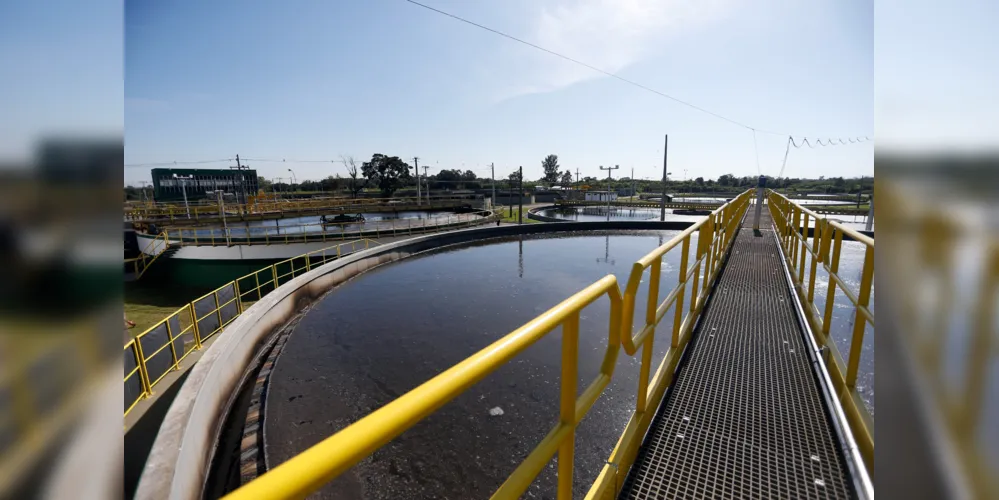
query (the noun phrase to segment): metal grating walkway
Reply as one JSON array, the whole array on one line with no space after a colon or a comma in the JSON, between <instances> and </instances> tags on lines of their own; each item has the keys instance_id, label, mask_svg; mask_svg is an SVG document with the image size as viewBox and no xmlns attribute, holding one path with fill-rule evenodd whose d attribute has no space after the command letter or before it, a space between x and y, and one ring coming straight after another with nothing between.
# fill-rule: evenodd
<instances>
[{"instance_id":1,"label":"metal grating walkway","mask_svg":"<svg viewBox=\"0 0 999 500\"><path fill-rule=\"evenodd\" d=\"M840 451L840 444L829 421L794 308L774 234L768 229L755 237L750 224L745 223L739 233L675 383L655 417L619 497L627 499L666 498L850 498L855 496ZM769 215L765 209L762 227L771 228ZM752 207L746 221L752 219Z\"/></svg>"}]
</instances>

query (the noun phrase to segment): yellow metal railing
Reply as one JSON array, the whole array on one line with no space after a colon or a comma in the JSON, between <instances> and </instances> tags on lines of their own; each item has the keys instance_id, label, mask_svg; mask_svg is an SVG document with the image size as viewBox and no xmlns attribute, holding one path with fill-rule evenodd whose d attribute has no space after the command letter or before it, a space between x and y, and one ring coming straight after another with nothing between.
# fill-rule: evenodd
<instances>
[{"instance_id":1,"label":"yellow metal railing","mask_svg":"<svg viewBox=\"0 0 999 500\"><path fill-rule=\"evenodd\" d=\"M826 218L773 191L768 194L768 205L795 289L817 344L827 349L826 366L858 447L869 471L873 472L874 446L874 432L873 419L857 389L857 378L867 324L874 328L874 313L869 309L873 288L874 262L874 239L840 223ZM837 290L852 303L855 312L849 354L845 362L830 333ZM859 291L853 291L840 274L840 264L844 237L859 242L865 249ZM816 280L819 263L828 277L828 286L822 310L816 300Z\"/></svg>"},{"instance_id":2,"label":"yellow metal railing","mask_svg":"<svg viewBox=\"0 0 999 500\"><path fill-rule=\"evenodd\" d=\"M25 478L33 476L37 464L66 441L67 431L80 423L81 415L92 402L110 358L101 348L106 332L99 327L100 317L62 322L55 317L43 325L18 322L4 322L2 326L4 334L0 336L0 393L5 395L0 407L0 435L4 436L3 451L0 455L0 496L7 498L17 485L23 486Z\"/></svg>"},{"instance_id":3,"label":"yellow metal railing","mask_svg":"<svg viewBox=\"0 0 999 500\"><path fill-rule=\"evenodd\" d=\"M495 492L494 498L515 498L523 494L552 457L558 453L558 498L564 499L572 497L575 428L610 382L621 344L629 356L642 349L642 363L636 410L608 461L590 490L587 498L608 498L618 494L655 411L670 382L677 362L707 299L750 202L750 192L745 192L641 259L633 268L625 294L621 294L614 275L606 276L496 342L402 396L231 493L227 499L302 498L338 476L496 370L561 324L562 342L560 416L556 425ZM581 311L604 294L610 298L611 308L608 342L599 374L577 399L578 336ZM671 306L682 321L674 321L671 348L649 384L655 326L663 319ZM664 255L678 246L681 250L681 270L677 285L660 303L658 282ZM638 337L632 337L634 312L639 284L646 269L651 269L652 280L647 297L649 311ZM690 307L684 313L683 298L688 282L692 290ZM687 256L695 239L697 251Z\"/></svg>"},{"instance_id":4,"label":"yellow metal railing","mask_svg":"<svg viewBox=\"0 0 999 500\"><path fill-rule=\"evenodd\" d=\"M999 498L999 456L995 434L999 404L999 270L999 238L989 225L992 214L992 200L964 192L960 184L941 179L927 188L903 184L897 180L875 185L884 248L893 249L885 267L879 274L879 282L895 307L891 318L901 345L911 360L915 373L911 380L926 402L926 409L934 415L928 420L940 423L937 455L955 458L950 463L954 481L966 486L971 498ZM954 191L941 190L943 184Z\"/></svg>"},{"instance_id":5,"label":"yellow metal railing","mask_svg":"<svg viewBox=\"0 0 999 500\"><path fill-rule=\"evenodd\" d=\"M124 215L126 220L140 221L151 220L167 220L171 221L211 219L220 218L223 212L228 216L236 217L249 214L268 214L322 210L326 209L333 211L350 209L391 207L395 209L423 209L452 207L459 203L468 201L468 196L431 196L429 201L424 197L419 203L415 197L388 198L315 198L280 200L261 198L254 198L248 204L234 203L224 203L221 211L217 202L210 200L202 200L185 205L181 203L125 204Z\"/></svg>"},{"instance_id":6,"label":"yellow metal railing","mask_svg":"<svg viewBox=\"0 0 999 500\"><path fill-rule=\"evenodd\" d=\"M280 226L237 227L221 228L177 227L164 228L163 232L167 235L171 244L185 246L263 245L311 242L345 241L362 236L371 236L375 238L433 232L487 223L498 219L502 216L483 211L475 213L446 215L427 219L392 219L384 221L311 223Z\"/></svg>"},{"instance_id":7,"label":"yellow metal railing","mask_svg":"<svg viewBox=\"0 0 999 500\"><path fill-rule=\"evenodd\" d=\"M656 410L670 385L677 365L706 302L751 201L750 192L745 192L642 258L633 265L623 296L624 304L624 317L621 325L622 345L629 356L642 352L635 409L610 457L591 487L587 498L615 498L622 487ZM670 346L650 382L649 377L652 366L653 345L657 326L669 312L671 307L673 311ZM660 286L663 257L679 248L680 263L676 286L660 301ZM649 270L649 285L646 298L646 313L643 324L635 336L633 318L638 299L639 284L644 280L645 270ZM684 303L689 297L689 303L685 311Z\"/></svg>"},{"instance_id":8,"label":"yellow metal railing","mask_svg":"<svg viewBox=\"0 0 999 500\"><path fill-rule=\"evenodd\" d=\"M162 232L147 244L146 248L140 252L138 257L125 259L125 265L131 267L136 279L140 278L146 271L159 257L164 252L169 248L170 244L169 238L166 232Z\"/></svg>"},{"instance_id":9,"label":"yellow metal railing","mask_svg":"<svg viewBox=\"0 0 999 500\"><path fill-rule=\"evenodd\" d=\"M296 276L344 255L379 245L376 241L364 239L344 243L314 251L276 263L230 282L190 302L124 344L125 416L142 400L152 395L154 387L172 371L179 369L181 362L194 351L202 349L202 344L234 321L250 304ZM261 281L261 275L267 276Z\"/></svg>"}]
</instances>

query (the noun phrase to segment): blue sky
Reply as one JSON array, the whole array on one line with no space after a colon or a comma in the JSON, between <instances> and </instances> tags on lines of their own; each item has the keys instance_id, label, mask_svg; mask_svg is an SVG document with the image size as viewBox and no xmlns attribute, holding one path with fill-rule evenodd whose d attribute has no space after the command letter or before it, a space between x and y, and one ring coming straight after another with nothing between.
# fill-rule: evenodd
<instances>
[{"instance_id":1,"label":"blue sky","mask_svg":"<svg viewBox=\"0 0 999 500\"><path fill-rule=\"evenodd\" d=\"M509 40L399 0L375 0L363 2L306 2L224 1L127 2L125 10L125 164L230 158L287 159L287 163L249 162L264 177L286 176L290 166L299 179L346 173L339 163L296 163L292 160L338 159L341 154L368 160L374 152L420 159L432 168L465 168L486 176L493 161L499 178L522 164L528 178L540 177L542 157L558 153L563 168L599 177L598 165L621 165L615 176L660 177L663 135L670 134L669 165L675 176L757 175L752 131ZM760 172L778 174L788 135L841 138L874 135L873 3L698 0L455 1L425 0L430 5L562 53L761 130L757 135ZM873 143L791 151L786 174L792 176L852 176L873 174ZM148 179L148 167L125 167L125 183Z\"/></svg>"}]
</instances>

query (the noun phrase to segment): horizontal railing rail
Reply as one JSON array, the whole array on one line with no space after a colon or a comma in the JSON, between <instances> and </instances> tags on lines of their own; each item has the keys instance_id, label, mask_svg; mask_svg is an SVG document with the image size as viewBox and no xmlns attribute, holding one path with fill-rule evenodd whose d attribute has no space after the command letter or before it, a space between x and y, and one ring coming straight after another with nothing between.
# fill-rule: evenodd
<instances>
[{"instance_id":1,"label":"horizontal railing rail","mask_svg":"<svg viewBox=\"0 0 999 500\"><path fill-rule=\"evenodd\" d=\"M562 335L560 417L558 423L511 474L493 495L497 498L515 498L523 494L554 455L558 454L557 489L559 499L571 498L573 489L574 437L577 426L611 381L621 345L629 356L643 350L636 409L610 459L590 489L589 498L608 498L618 493L654 413L672 379L674 369L708 298L749 205L751 192L746 191L635 263L625 293L621 293L614 275L608 275L472 356L229 494L229 499L300 498L312 493L347 470L511 360L518 353L561 325ZM581 310L605 294L611 300L608 342L599 374L577 399L578 337ZM685 319L673 325L673 343L648 388L655 328L672 304ZM676 286L661 303L658 297L663 255L678 247L682 249L680 275ZM634 310L640 281L647 268L653 276L648 293L649 314L638 337L632 337ZM683 293L689 281L694 291L691 306L683 316ZM695 236L698 242L689 271L689 249ZM705 271L697 294L702 265Z\"/></svg>"},{"instance_id":2,"label":"horizontal railing rail","mask_svg":"<svg viewBox=\"0 0 999 500\"><path fill-rule=\"evenodd\" d=\"M185 305L128 341L124 346L125 417L142 401L154 394L153 390L170 372L178 370L182 361L195 351L202 349L203 343L220 332L255 302L280 285L303 273L344 255L379 245L376 241L365 239L338 244L281 261L227 283ZM266 275L265 281L260 281L261 274Z\"/></svg>"},{"instance_id":3,"label":"horizontal railing rail","mask_svg":"<svg viewBox=\"0 0 999 500\"><path fill-rule=\"evenodd\" d=\"M423 219L408 218L367 221L355 221L264 226L215 228L193 227L168 227L161 230L166 234L170 244L181 246L214 246L282 244L312 242L343 241L369 236L376 238L434 232L496 221L501 216L488 211L476 211L464 214L454 214Z\"/></svg>"},{"instance_id":4,"label":"horizontal railing rail","mask_svg":"<svg viewBox=\"0 0 999 500\"><path fill-rule=\"evenodd\" d=\"M142 249L137 257L124 259L125 269L131 269L136 279L139 279L154 262L169 248L170 244L168 235L164 232L162 232L146 245L145 249Z\"/></svg>"},{"instance_id":5,"label":"horizontal railing rail","mask_svg":"<svg viewBox=\"0 0 999 500\"><path fill-rule=\"evenodd\" d=\"M924 408L932 415L921 420L937 423L932 444L933 454L952 458L943 473L961 489L961 494L973 498L999 498L999 464L995 434L999 403L999 286L999 238L990 225L993 206L985 191L977 194L942 179L923 186L894 179L876 184L883 248L893 249L878 277L880 286L887 288L885 303L895 307L885 308L902 351L912 362L912 376L908 378L925 402Z\"/></svg>"},{"instance_id":6,"label":"horizontal railing rail","mask_svg":"<svg viewBox=\"0 0 999 500\"><path fill-rule=\"evenodd\" d=\"M873 472L874 446L874 430L873 419L858 390L857 380L867 324L873 329L875 325L874 314L870 309L874 274L874 239L802 206L774 191L769 191L768 205L792 281L817 344L827 352L825 362L836 393L867 469ZM845 360L830 334L837 291L847 298L854 308L854 314L849 354ZM840 265L844 237L863 244L864 254L859 290L853 291L841 274ZM816 299L816 280L820 264L828 279L825 301L821 308ZM808 231L813 224L814 230Z\"/></svg>"},{"instance_id":7,"label":"horizontal railing rail","mask_svg":"<svg viewBox=\"0 0 999 500\"><path fill-rule=\"evenodd\" d=\"M346 211L367 207L372 208L386 208L401 207L430 209L452 207L470 202L473 197L462 195L448 196L442 195L418 200L414 197L384 198L317 198L295 199L251 198L250 203L223 203L221 209L217 202L208 200L187 203L166 203L131 205L124 205L124 220L141 221L203 219L221 218L223 213L227 216L238 217L242 215L304 212L317 210Z\"/></svg>"}]
</instances>

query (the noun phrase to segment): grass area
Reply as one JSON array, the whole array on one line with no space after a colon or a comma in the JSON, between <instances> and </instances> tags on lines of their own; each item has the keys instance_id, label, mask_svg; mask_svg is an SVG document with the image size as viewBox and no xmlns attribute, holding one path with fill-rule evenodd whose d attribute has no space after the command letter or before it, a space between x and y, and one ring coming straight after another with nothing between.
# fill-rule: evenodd
<instances>
[{"instance_id":1,"label":"grass area","mask_svg":"<svg viewBox=\"0 0 999 500\"><path fill-rule=\"evenodd\" d=\"M518 223L518 216L520 212L519 207L512 207L512 216L510 207L501 207L496 209L497 213L501 214L503 218L501 222L510 223ZM523 223L537 223L540 222L527 217L528 208L524 209Z\"/></svg>"},{"instance_id":2,"label":"grass area","mask_svg":"<svg viewBox=\"0 0 999 500\"><path fill-rule=\"evenodd\" d=\"M182 304L176 307L156 306L151 305L130 303L126 301L124 305L124 311L127 318L136 323L135 327L128 330L131 335L138 335L144 331L177 310Z\"/></svg>"},{"instance_id":3,"label":"grass area","mask_svg":"<svg viewBox=\"0 0 999 500\"><path fill-rule=\"evenodd\" d=\"M213 290L199 287L179 286L172 283L166 283L153 279L148 278L124 283L124 311L127 318L137 325L127 331L133 335L139 334L193 300Z\"/></svg>"}]
</instances>

